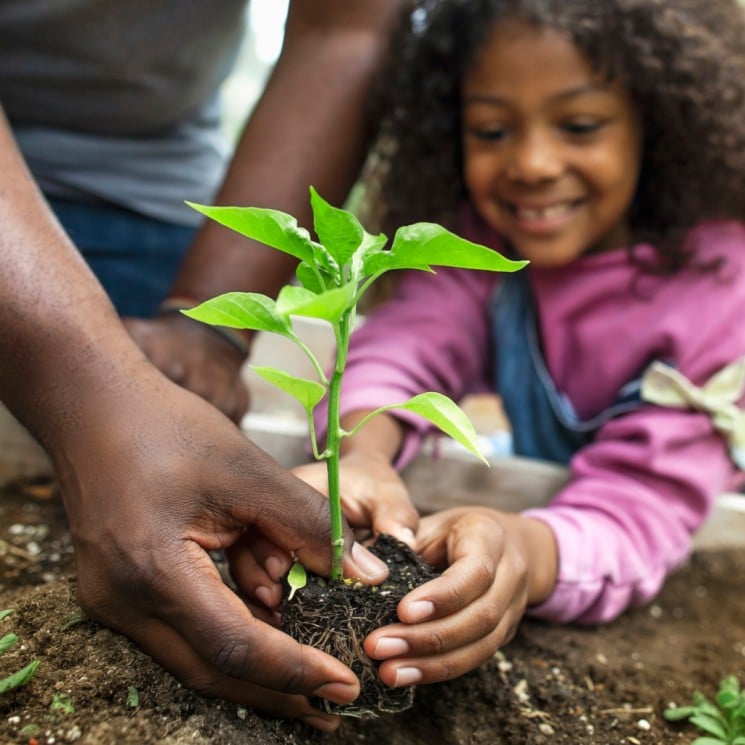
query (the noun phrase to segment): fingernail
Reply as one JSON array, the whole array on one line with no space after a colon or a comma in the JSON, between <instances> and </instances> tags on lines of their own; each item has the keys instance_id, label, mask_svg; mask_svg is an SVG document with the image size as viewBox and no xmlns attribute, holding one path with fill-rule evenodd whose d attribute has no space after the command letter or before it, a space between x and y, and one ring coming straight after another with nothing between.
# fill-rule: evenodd
<instances>
[{"instance_id":1,"label":"fingernail","mask_svg":"<svg viewBox=\"0 0 745 745\"><path fill-rule=\"evenodd\" d=\"M264 586L260 586L255 589L255 595L258 600L268 607L273 607L275 604L273 600L273 594L272 590L268 587Z\"/></svg>"},{"instance_id":2,"label":"fingernail","mask_svg":"<svg viewBox=\"0 0 745 745\"><path fill-rule=\"evenodd\" d=\"M409 652L409 646L405 639L385 637L379 640L375 647L374 654L375 658L380 659L404 655Z\"/></svg>"},{"instance_id":3,"label":"fingernail","mask_svg":"<svg viewBox=\"0 0 745 745\"><path fill-rule=\"evenodd\" d=\"M326 699L334 703L342 705L350 703L358 697L359 693L359 686L355 684L347 684L339 682L334 682L325 684L316 689L313 695Z\"/></svg>"},{"instance_id":4,"label":"fingernail","mask_svg":"<svg viewBox=\"0 0 745 745\"><path fill-rule=\"evenodd\" d=\"M287 570L287 565L275 556L269 556L265 562L265 570L271 579L276 582L280 582Z\"/></svg>"},{"instance_id":5,"label":"fingernail","mask_svg":"<svg viewBox=\"0 0 745 745\"><path fill-rule=\"evenodd\" d=\"M396 531L395 537L405 543L410 547L413 548L416 543L415 534L411 529L406 527L402 527Z\"/></svg>"},{"instance_id":6,"label":"fingernail","mask_svg":"<svg viewBox=\"0 0 745 745\"><path fill-rule=\"evenodd\" d=\"M284 561L277 556L268 556L266 561L264 563L264 571L276 582L281 582L290 567L289 563Z\"/></svg>"},{"instance_id":7,"label":"fingernail","mask_svg":"<svg viewBox=\"0 0 745 745\"><path fill-rule=\"evenodd\" d=\"M388 568L386 564L367 550L361 544L354 542L351 553L354 561L367 578L372 580L387 576L388 572Z\"/></svg>"},{"instance_id":8,"label":"fingernail","mask_svg":"<svg viewBox=\"0 0 745 745\"><path fill-rule=\"evenodd\" d=\"M430 601L415 601L408 606L406 614L409 623L417 623L431 617L434 613L435 609L434 604Z\"/></svg>"},{"instance_id":9,"label":"fingernail","mask_svg":"<svg viewBox=\"0 0 745 745\"><path fill-rule=\"evenodd\" d=\"M402 667L397 670L394 685L394 687L400 687L414 684L422 680L422 672L418 668L410 667Z\"/></svg>"}]
</instances>

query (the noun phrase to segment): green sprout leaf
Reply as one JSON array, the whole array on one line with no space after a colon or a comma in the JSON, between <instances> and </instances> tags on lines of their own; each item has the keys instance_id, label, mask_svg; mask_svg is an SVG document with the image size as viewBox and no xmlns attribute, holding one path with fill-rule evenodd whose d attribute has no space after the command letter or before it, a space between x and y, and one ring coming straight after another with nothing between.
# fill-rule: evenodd
<instances>
[{"instance_id":1,"label":"green sprout leaf","mask_svg":"<svg viewBox=\"0 0 745 745\"><path fill-rule=\"evenodd\" d=\"M0 694L21 687L30 681L33 677L39 665L39 661L35 660L16 672L4 678L0 679ZM16 634L11 632L0 637L0 654L4 653L12 647L18 642L19 638ZM13 612L11 608L0 611L0 621L5 619Z\"/></svg>"},{"instance_id":2,"label":"green sprout leaf","mask_svg":"<svg viewBox=\"0 0 745 745\"><path fill-rule=\"evenodd\" d=\"M18 636L13 633L9 633L0 638L0 655L6 651L16 644L18 640Z\"/></svg>"},{"instance_id":3,"label":"green sprout leaf","mask_svg":"<svg viewBox=\"0 0 745 745\"><path fill-rule=\"evenodd\" d=\"M307 583L307 574L305 569L301 563L296 561L291 568L288 574L287 580L290 587L290 593L288 597L288 601L293 599L295 592L305 587Z\"/></svg>"},{"instance_id":4,"label":"green sprout leaf","mask_svg":"<svg viewBox=\"0 0 745 745\"><path fill-rule=\"evenodd\" d=\"M35 660L13 674L0 680L0 694L2 694L25 685L33 678L39 665L39 661Z\"/></svg>"},{"instance_id":5,"label":"green sprout leaf","mask_svg":"<svg viewBox=\"0 0 745 745\"><path fill-rule=\"evenodd\" d=\"M52 702L50 705L50 710L55 711L59 711L65 714L71 714L75 712L75 706L73 700L69 695L62 693L55 693Z\"/></svg>"},{"instance_id":6,"label":"green sprout leaf","mask_svg":"<svg viewBox=\"0 0 745 745\"><path fill-rule=\"evenodd\" d=\"M322 244L326 246L340 266L345 265L361 244L365 233L364 229L355 216L347 211L333 206L324 200L312 186L310 192L310 199L314 217L314 228Z\"/></svg>"},{"instance_id":7,"label":"green sprout leaf","mask_svg":"<svg viewBox=\"0 0 745 745\"><path fill-rule=\"evenodd\" d=\"M431 266L439 266L505 272L514 272L526 266L528 262L510 260L494 250L467 240L434 223L418 223L398 229L396 233L390 250L371 253L365 263L365 274L374 274L389 270L410 268L431 270Z\"/></svg>"},{"instance_id":8,"label":"green sprout leaf","mask_svg":"<svg viewBox=\"0 0 745 745\"><path fill-rule=\"evenodd\" d=\"M701 731L707 734L694 740L692 745L745 745L745 697L735 676L728 676L720 682L719 690L715 698L716 703L709 702L700 691L696 691L693 696L694 702L693 706L669 707L664 712L664 717L669 721L680 721L687 719Z\"/></svg>"},{"instance_id":9,"label":"green sprout leaf","mask_svg":"<svg viewBox=\"0 0 745 745\"><path fill-rule=\"evenodd\" d=\"M181 311L184 315L211 325L271 332L286 336L292 334L291 324L288 319L277 311L275 301L268 297L258 293L229 292L208 300L191 309Z\"/></svg>"},{"instance_id":10,"label":"green sprout leaf","mask_svg":"<svg viewBox=\"0 0 745 745\"><path fill-rule=\"evenodd\" d=\"M326 388L318 382L297 377L275 368L264 366L255 366L250 366L258 375L295 398L302 405L306 412L310 414L315 406L320 402L326 392Z\"/></svg>"},{"instance_id":11,"label":"green sprout leaf","mask_svg":"<svg viewBox=\"0 0 745 745\"><path fill-rule=\"evenodd\" d=\"M314 258L314 244L307 230L299 226L296 219L288 214L277 210L255 207L206 206L186 201L187 205L218 223L233 230L246 237L254 239L303 261L312 262Z\"/></svg>"},{"instance_id":12,"label":"green sprout leaf","mask_svg":"<svg viewBox=\"0 0 745 745\"><path fill-rule=\"evenodd\" d=\"M129 686L127 692L126 705L131 708L135 708L139 707L140 703L139 698L139 694L137 690L134 686Z\"/></svg>"},{"instance_id":13,"label":"green sprout leaf","mask_svg":"<svg viewBox=\"0 0 745 745\"><path fill-rule=\"evenodd\" d=\"M359 423L355 430L359 429L365 421L369 420L375 414L390 410L407 410L425 418L462 445L487 465L489 465L479 446L477 433L468 417L458 405L445 395L435 392L429 392L415 396L408 401L400 404L387 405L376 410Z\"/></svg>"},{"instance_id":14,"label":"green sprout leaf","mask_svg":"<svg viewBox=\"0 0 745 745\"><path fill-rule=\"evenodd\" d=\"M325 320L333 324L337 323L343 314L350 309L353 303L356 291L356 287L352 284L348 284L340 288L336 288L320 293L313 292L303 287L285 286L279 293L276 304L276 309L278 313L284 316L294 315Z\"/></svg>"}]
</instances>

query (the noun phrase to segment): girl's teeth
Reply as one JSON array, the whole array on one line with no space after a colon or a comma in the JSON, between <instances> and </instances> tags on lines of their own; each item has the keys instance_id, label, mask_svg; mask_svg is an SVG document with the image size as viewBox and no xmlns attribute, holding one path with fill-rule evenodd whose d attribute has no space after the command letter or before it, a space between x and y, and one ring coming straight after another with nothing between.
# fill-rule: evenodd
<instances>
[{"instance_id":1,"label":"girl's teeth","mask_svg":"<svg viewBox=\"0 0 745 745\"><path fill-rule=\"evenodd\" d=\"M571 203L563 203L565 204L555 205L544 208L518 208L516 211L519 218L531 220L552 218L567 213L571 207Z\"/></svg>"}]
</instances>

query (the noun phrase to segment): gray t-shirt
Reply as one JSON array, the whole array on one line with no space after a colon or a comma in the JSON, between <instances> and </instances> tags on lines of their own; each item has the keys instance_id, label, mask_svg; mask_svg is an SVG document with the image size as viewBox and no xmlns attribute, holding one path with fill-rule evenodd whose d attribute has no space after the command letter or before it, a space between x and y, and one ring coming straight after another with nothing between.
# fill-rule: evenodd
<instances>
[{"instance_id":1,"label":"gray t-shirt","mask_svg":"<svg viewBox=\"0 0 745 745\"><path fill-rule=\"evenodd\" d=\"M183 200L210 202L222 177L228 151L220 130L218 90L233 63L243 32L246 0L65 0L0 0L0 101L10 121L20 147L37 181L47 194L88 201L108 201L163 220L189 225L199 223L199 215L183 205Z\"/></svg>"}]
</instances>

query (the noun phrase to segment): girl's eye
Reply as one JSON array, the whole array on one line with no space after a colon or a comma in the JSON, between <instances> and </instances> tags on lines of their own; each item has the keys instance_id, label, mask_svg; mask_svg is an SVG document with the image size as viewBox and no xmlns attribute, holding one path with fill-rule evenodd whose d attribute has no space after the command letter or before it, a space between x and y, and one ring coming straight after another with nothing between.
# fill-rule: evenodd
<instances>
[{"instance_id":1,"label":"girl's eye","mask_svg":"<svg viewBox=\"0 0 745 745\"><path fill-rule=\"evenodd\" d=\"M468 130L468 134L475 139L482 141L492 142L502 140L506 135L506 128L502 127L470 127Z\"/></svg>"},{"instance_id":2,"label":"girl's eye","mask_svg":"<svg viewBox=\"0 0 745 745\"><path fill-rule=\"evenodd\" d=\"M565 122L560 126L564 131L571 135L580 136L592 134L596 132L602 127L602 123L598 120L578 120Z\"/></svg>"}]
</instances>

